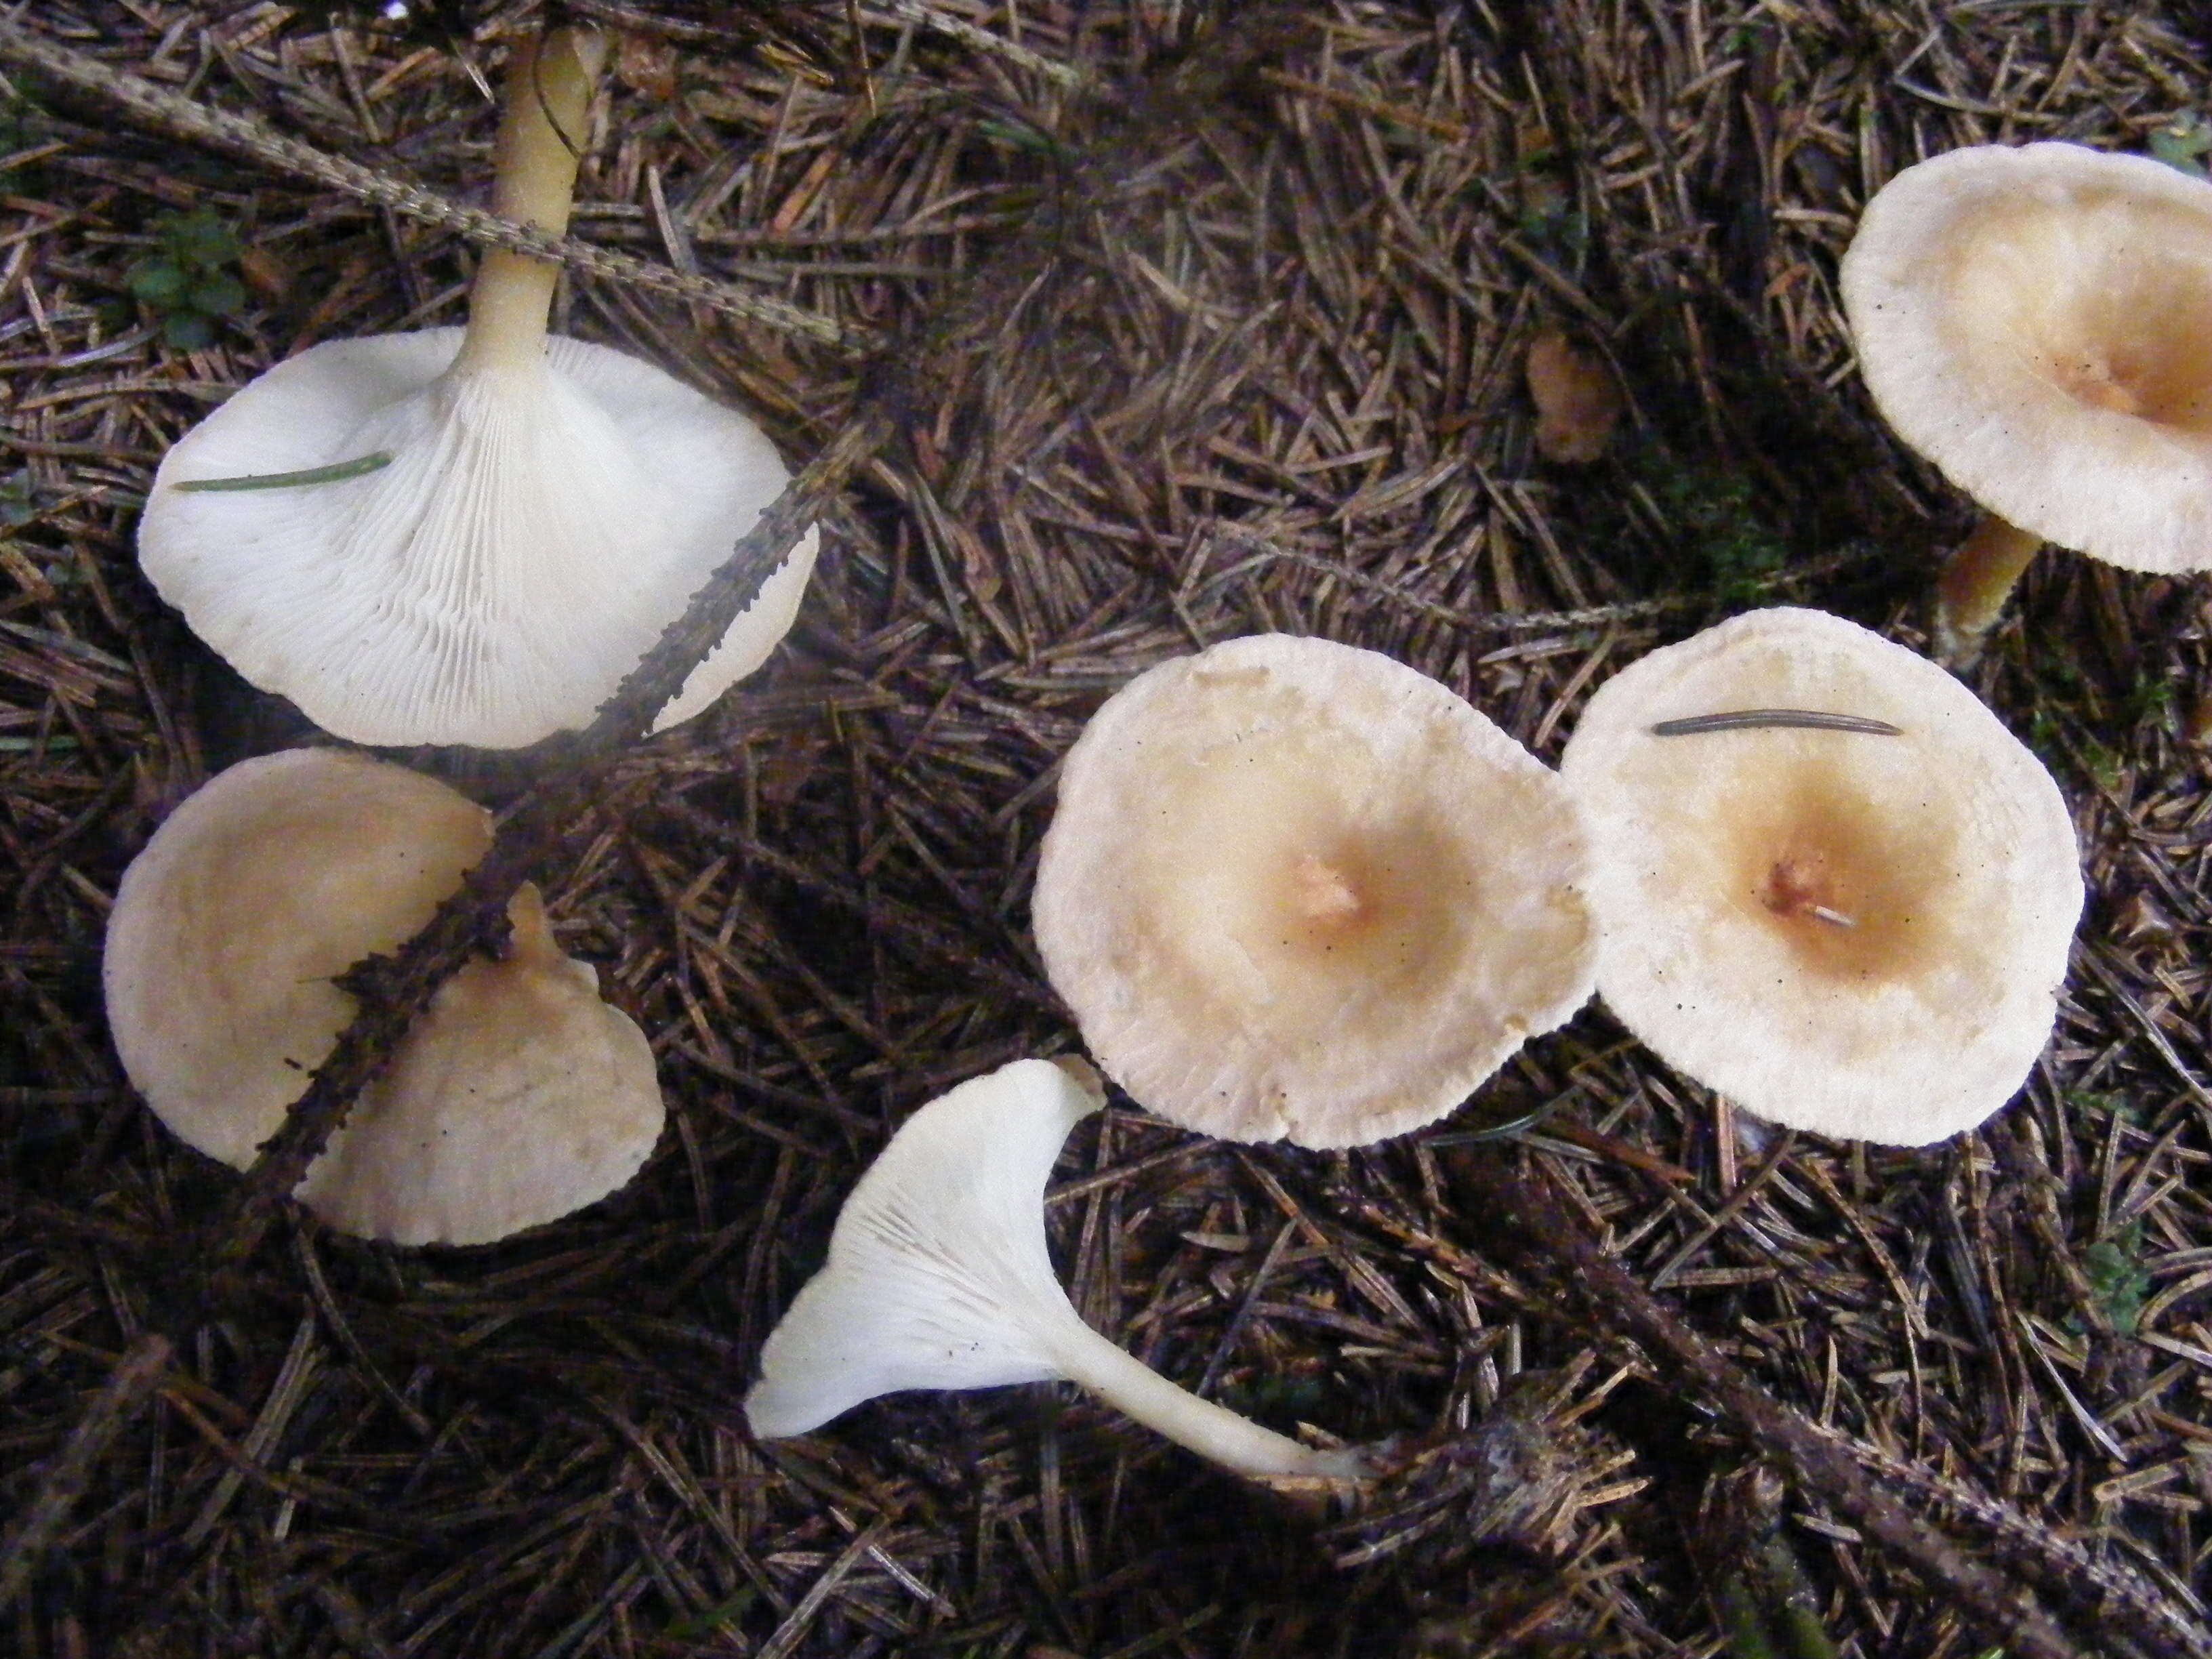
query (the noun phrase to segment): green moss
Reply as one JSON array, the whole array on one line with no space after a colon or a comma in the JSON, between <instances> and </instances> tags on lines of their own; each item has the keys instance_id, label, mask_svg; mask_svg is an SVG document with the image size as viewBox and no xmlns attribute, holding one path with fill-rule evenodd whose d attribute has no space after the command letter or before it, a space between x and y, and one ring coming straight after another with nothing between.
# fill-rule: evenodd
<instances>
[{"instance_id":1,"label":"green moss","mask_svg":"<svg viewBox=\"0 0 2212 1659\"><path fill-rule=\"evenodd\" d=\"M2151 132L2148 140L2150 155L2171 167L2200 179L2209 177L2203 157L2212 151L2212 122L2195 112L2184 111Z\"/></svg>"},{"instance_id":2,"label":"green moss","mask_svg":"<svg viewBox=\"0 0 2212 1659\"><path fill-rule=\"evenodd\" d=\"M2150 1275L2142 1262L2142 1224L2136 1219L2088 1246L2081 1254L2081 1266L2097 1306L2120 1335L2134 1335L2150 1287Z\"/></svg>"},{"instance_id":3,"label":"green moss","mask_svg":"<svg viewBox=\"0 0 2212 1659\"><path fill-rule=\"evenodd\" d=\"M1759 513L1750 482L1741 475L1710 466L1686 465L1654 452L1645 452L1634 466L1639 481L1660 510L1667 529L1689 568L1690 579L1726 605L1741 605L1759 599L1790 558L1788 544Z\"/></svg>"},{"instance_id":4,"label":"green moss","mask_svg":"<svg viewBox=\"0 0 2212 1659\"><path fill-rule=\"evenodd\" d=\"M234 233L212 211L204 209L163 216L154 226L160 248L133 265L125 279L130 294L161 321L163 337L179 349L197 349L212 342L216 322L242 308L246 293L234 270L241 251Z\"/></svg>"}]
</instances>

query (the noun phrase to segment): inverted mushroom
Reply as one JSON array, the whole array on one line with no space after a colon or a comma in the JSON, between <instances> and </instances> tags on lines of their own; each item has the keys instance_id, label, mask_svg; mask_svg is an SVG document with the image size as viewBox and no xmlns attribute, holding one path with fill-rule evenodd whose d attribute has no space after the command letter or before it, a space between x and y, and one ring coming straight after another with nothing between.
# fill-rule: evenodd
<instances>
[{"instance_id":1,"label":"inverted mushroom","mask_svg":"<svg viewBox=\"0 0 2212 1659\"><path fill-rule=\"evenodd\" d=\"M1791 1127L1893 1145L1924 1145L1980 1123L2015 1092L2048 1037L2084 892L2068 807L2045 769L1968 690L1929 660L1836 617L1779 608L1747 614L1637 661L1597 690L1565 749L1561 773L1588 812L1596 851L1593 902L1601 924L1597 990L1615 1015L1667 1061L1758 1115Z\"/></svg>"},{"instance_id":2,"label":"inverted mushroom","mask_svg":"<svg viewBox=\"0 0 2212 1659\"><path fill-rule=\"evenodd\" d=\"M2147 157L2105 154L2062 142L1954 150L1900 172L1869 202L1842 267L1842 293L1863 374L1876 404L1894 430L1991 514L1954 556L1941 582L1939 629L1952 655L1971 655L2036 548L2046 540L2130 569L2169 574L2212 567L2212 185Z\"/></svg>"},{"instance_id":3,"label":"inverted mushroom","mask_svg":"<svg viewBox=\"0 0 2212 1659\"><path fill-rule=\"evenodd\" d=\"M261 757L229 769L182 803L125 872L110 917L102 969L111 1031L127 1073L159 1117L186 1143L236 1168L246 1168L355 1012L331 979L368 952L392 950L422 926L490 845L489 815L440 782L356 755L309 748ZM502 960L471 962L447 983L303 1179L295 1196L335 1228L405 1243L487 1242L582 1207L627 1182L652 1150L665 1117L650 1047L633 1021L600 1000L595 970L559 951L534 889L525 887L510 907L511 945Z\"/></svg>"},{"instance_id":4,"label":"inverted mushroom","mask_svg":"<svg viewBox=\"0 0 2212 1659\"><path fill-rule=\"evenodd\" d=\"M585 723L788 480L782 461L756 425L648 365L604 347L545 335L556 266L501 249L483 256L466 327L321 343L252 382L170 450L159 468L138 534L143 568L198 633L254 684L289 697L325 729L363 744L518 746ZM495 208L505 216L562 231L602 44L592 32L564 28L516 49L499 141ZM791 624L815 556L811 531L659 717L661 728L689 718L763 659Z\"/></svg>"},{"instance_id":5,"label":"inverted mushroom","mask_svg":"<svg viewBox=\"0 0 2212 1659\"><path fill-rule=\"evenodd\" d=\"M1186 1127L1240 1140L1285 1138L1315 1148L1364 1144L1431 1122L1456 1105L1525 1040L1564 1022L1590 994L1595 937L1583 894L1589 848L1577 811L1556 775L1469 705L1432 680L1378 653L1315 639L1263 635L1230 641L1144 672L1102 707L1066 757L1032 901L1036 936L1048 973L1103 1069L1145 1106Z\"/></svg>"},{"instance_id":6,"label":"inverted mushroom","mask_svg":"<svg viewBox=\"0 0 2212 1659\"><path fill-rule=\"evenodd\" d=\"M1043 1224L1043 1189L1066 1133L1103 1101L1089 1068L1031 1059L960 1085L909 1118L866 1173L840 1212L823 1268L804 1287L763 1347L760 1378L746 1397L746 1415L756 1433L770 1438L804 1433L866 1400L897 1389L977 1388L1059 1379L1075 1381L1138 1421L1241 1475L1267 1481L1358 1481L1373 1471L1359 1451L1309 1448L1175 1386L1082 1322L1053 1273Z\"/></svg>"}]
</instances>

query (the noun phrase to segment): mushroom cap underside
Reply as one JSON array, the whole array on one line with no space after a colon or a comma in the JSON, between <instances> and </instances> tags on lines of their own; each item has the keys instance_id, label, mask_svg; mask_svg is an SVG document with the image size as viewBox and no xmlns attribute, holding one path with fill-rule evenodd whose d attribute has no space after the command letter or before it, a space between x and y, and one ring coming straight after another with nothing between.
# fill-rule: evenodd
<instances>
[{"instance_id":1,"label":"mushroom cap underside","mask_svg":"<svg viewBox=\"0 0 2212 1659\"><path fill-rule=\"evenodd\" d=\"M763 1347L760 1377L745 1399L747 1419L760 1437L799 1435L877 1395L912 1389L969 1389L1053 1379L1063 1374L1054 1355L1069 1334L1090 1341L1052 1270L1043 1225L1043 1189L1070 1129L1103 1103L1102 1090L1087 1066L1025 1059L960 1085L909 1117L865 1174L840 1211L823 1267L801 1290Z\"/></svg>"},{"instance_id":2,"label":"mushroom cap underside","mask_svg":"<svg viewBox=\"0 0 2212 1659\"><path fill-rule=\"evenodd\" d=\"M1455 1106L1529 1036L1557 1026L1589 995L1595 934L1583 895L1589 848L1578 813L1556 775L1471 707L1427 677L1379 654L1321 640L1261 635L1152 668L1102 707L1066 758L1032 902L1036 939L1048 974L1104 1070L1144 1105L1186 1127L1237 1139L1286 1139L1316 1148L1364 1144L1431 1122Z\"/></svg>"},{"instance_id":3,"label":"mushroom cap underside","mask_svg":"<svg viewBox=\"0 0 2212 1659\"><path fill-rule=\"evenodd\" d=\"M2067 805L2045 769L1969 691L1933 663L1838 617L1787 608L1745 615L1631 664L1594 696L1566 749L1561 771L1587 810L1598 853L1593 899L1601 924L1597 990L1615 1015L1668 1062L1757 1114L1792 1127L1890 1144L1923 1145L1980 1122L2015 1091L2048 1036L2084 890ZM1765 726L1662 737L1654 725L1731 710L1810 710L1887 721L1899 735Z\"/></svg>"},{"instance_id":4,"label":"mushroom cap underside","mask_svg":"<svg viewBox=\"0 0 2212 1659\"><path fill-rule=\"evenodd\" d=\"M1842 267L1842 293L1864 378L1881 411L1900 437L1984 507L2041 538L2125 568L2167 574L2212 567L2212 185L2146 157L2106 154L2058 142L2019 147L1978 146L1950 152L1900 172L1869 203Z\"/></svg>"},{"instance_id":5,"label":"mushroom cap underside","mask_svg":"<svg viewBox=\"0 0 2212 1659\"><path fill-rule=\"evenodd\" d=\"M327 730L361 743L518 746L585 723L788 481L781 459L757 427L648 364L603 347L556 337L538 362L449 373L465 331L452 328L318 344L248 385L172 448L160 466L139 532L140 559L149 578L201 636L254 684L289 697ZM656 722L664 727L690 717L763 661L792 623L815 556L812 529ZM178 483L303 471L384 453L390 464L337 482L252 490L179 492Z\"/></svg>"}]
</instances>

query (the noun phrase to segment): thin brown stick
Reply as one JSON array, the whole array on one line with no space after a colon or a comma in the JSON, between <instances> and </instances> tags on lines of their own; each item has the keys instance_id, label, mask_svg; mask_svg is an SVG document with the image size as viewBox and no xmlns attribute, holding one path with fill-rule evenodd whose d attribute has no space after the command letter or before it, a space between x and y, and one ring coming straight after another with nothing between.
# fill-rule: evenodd
<instances>
[{"instance_id":1,"label":"thin brown stick","mask_svg":"<svg viewBox=\"0 0 2212 1659\"><path fill-rule=\"evenodd\" d=\"M2097 1559L2079 1541L2063 1537L2003 1501L1971 1489L1865 1442L1814 1425L1881 1479L1907 1487L1920 1497L1958 1511L2010 1546L2034 1557L2043 1570L2079 1593L2092 1589L2103 1600L2097 1613L2114 1627L2151 1645L2153 1650L2186 1654L2192 1659L2212 1659L2212 1634L2190 1620L2154 1586L2120 1563Z\"/></svg>"},{"instance_id":2,"label":"thin brown stick","mask_svg":"<svg viewBox=\"0 0 2212 1659\"><path fill-rule=\"evenodd\" d=\"M0 1609L6 1609L26 1588L45 1553L85 1491L99 1459L158 1385L173 1350L166 1337L149 1333L131 1342L59 1451L43 1472L36 1495L0 1547Z\"/></svg>"},{"instance_id":3,"label":"thin brown stick","mask_svg":"<svg viewBox=\"0 0 2212 1659\"><path fill-rule=\"evenodd\" d=\"M864 414L798 476L769 507L579 735L547 745L567 761L525 797L502 828L492 849L422 930L392 955L372 955L348 969L337 981L361 1006L258 1156L213 1230L218 1267L235 1266L255 1250L283 1199L294 1190L363 1088L386 1069L411 1023L427 1008L440 987L480 948L503 938L505 908L515 890L546 860L563 828L584 805L605 766L645 735L653 718L749 605L855 466L881 441L882 417Z\"/></svg>"},{"instance_id":4,"label":"thin brown stick","mask_svg":"<svg viewBox=\"0 0 2212 1659\"><path fill-rule=\"evenodd\" d=\"M550 259L613 282L662 294L782 332L854 350L868 343L847 325L784 301L504 219L276 131L257 119L210 107L50 40L12 19L0 18L0 58L17 62L118 105L155 125L187 137L244 153L259 162L354 198L447 229L476 242Z\"/></svg>"},{"instance_id":5,"label":"thin brown stick","mask_svg":"<svg viewBox=\"0 0 2212 1659\"><path fill-rule=\"evenodd\" d=\"M1848 1516L1929 1583L1947 1592L2022 1659L2081 1659L2081 1652L2025 1589L2008 1583L1875 1486L1844 1449L1797 1413L1776 1401L1697 1332L1678 1319L1570 1218L1547 1170L1517 1169L1507 1152L1472 1148L1448 1154L1454 1176L1469 1199L1467 1213L1495 1217L1513 1235L1539 1269L1613 1334L1629 1339L1663 1368L1678 1373L1728 1413L1759 1448L1789 1465L1804 1487Z\"/></svg>"}]
</instances>

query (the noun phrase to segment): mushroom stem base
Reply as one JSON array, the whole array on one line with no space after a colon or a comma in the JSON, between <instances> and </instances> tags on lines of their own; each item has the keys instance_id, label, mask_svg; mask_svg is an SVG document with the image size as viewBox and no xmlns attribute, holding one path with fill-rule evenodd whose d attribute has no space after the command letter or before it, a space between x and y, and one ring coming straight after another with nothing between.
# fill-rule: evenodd
<instances>
[{"instance_id":1,"label":"mushroom stem base","mask_svg":"<svg viewBox=\"0 0 2212 1659\"><path fill-rule=\"evenodd\" d=\"M1994 514L1988 514L1952 553L1938 579L1935 633L1936 655L1948 666L1965 669L1976 660L2009 594L2043 542L2042 538Z\"/></svg>"},{"instance_id":2,"label":"mushroom stem base","mask_svg":"<svg viewBox=\"0 0 2212 1659\"><path fill-rule=\"evenodd\" d=\"M1260 1481L1359 1482L1371 1478L1375 1470L1356 1449L1322 1449L1306 1446L1176 1386L1079 1321L1053 1344L1052 1359L1065 1375L1138 1422L1238 1474Z\"/></svg>"}]
</instances>

